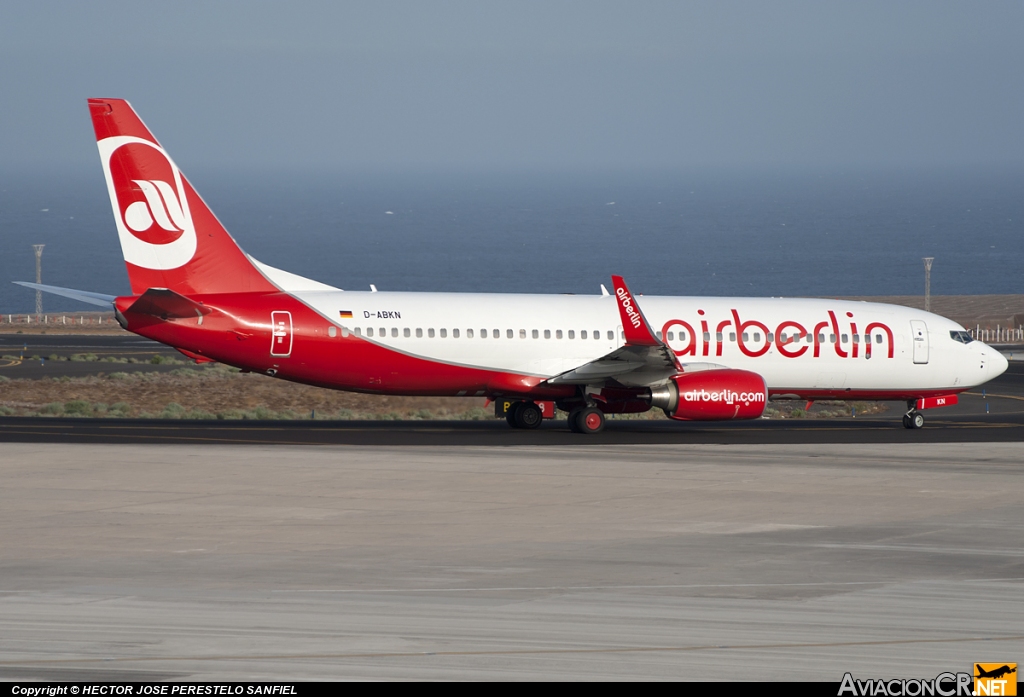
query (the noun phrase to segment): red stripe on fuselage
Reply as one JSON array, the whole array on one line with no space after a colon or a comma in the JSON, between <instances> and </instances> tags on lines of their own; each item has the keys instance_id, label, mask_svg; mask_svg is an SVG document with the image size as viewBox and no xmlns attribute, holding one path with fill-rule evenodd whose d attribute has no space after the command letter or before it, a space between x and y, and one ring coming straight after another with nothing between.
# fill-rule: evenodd
<instances>
[{"instance_id":1,"label":"red stripe on fuselage","mask_svg":"<svg viewBox=\"0 0 1024 697\"><path fill-rule=\"evenodd\" d=\"M553 399L572 396L576 391L573 386L539 386L547 377L513 373L446 363L411 355L355 335L343 336L339 328L335 337L328 336L328 328L337 325L289 294L279 293L218 294L189 296L212 310L200 319L164 320L127 311L136 298L119 298L116 304L129 322L129 330L146 337L221 362L255 372L265 373L272 370L280 378L333 389L384 394L447 396L482 394L490 396L527 396ZM287 311L293 315L292 349L288 357L272 356L270 352L272 337L271 312Z\"/></svg>"},{"instance_id":2,"label":"red stripe on fuselage","mask_svg":"<svg viewBox=\"0 0 1024 697\"><path fill-rule=\"evenodd\" d=\"M820 400L842 400L901 401L929 397L958 394L971 388L969 387L947 388L936 389L893 390L877 389L807 389L803 388L797 389L775 388L769 389L769 398L781 395L795 395L801 399Z\"/></svg>"}]
</instances>

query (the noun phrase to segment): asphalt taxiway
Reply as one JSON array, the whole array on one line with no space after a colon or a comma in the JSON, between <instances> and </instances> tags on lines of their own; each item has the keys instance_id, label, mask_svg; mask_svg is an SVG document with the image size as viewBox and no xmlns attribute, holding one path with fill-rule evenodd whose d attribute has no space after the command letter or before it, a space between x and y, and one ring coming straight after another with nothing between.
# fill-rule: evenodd
<instances>
[{"instance_id":1,"label":"asphalt taxiway","mask_svg":"<svg viewBox=\"0 0 1024 697\"><path fill-rule=\"evenodd\" d=\"M1019 413L975 416L932 416L924 429L909 432L900 425L898 416L834 420L766 420L712 424L630 420L610 421L603 433L585 436L569 432L563 420L553 421L534 431L511 430L503 420L471 421L181 421L162 419L110 419L27 417L0 417L0 443L215 444L283 445L471 446L640 445L649 444L760 444L953 443L1024 442L1024 414Z\"/></svg>"},{"instance_id":2,"label":"asphalt taxiway","mask_svg":"<svg viewBox=\"0 0 1024 697\"><path fill-rule=\"evenodd\" d=\"M187 360L182 354L169 347L139 336L126 333L122 335L34 335L0 334L0 375L12 379L39 379L45 377L80 377L115 372L155 372L173 370L181 366L173 364L155 365L150 362L156 356L166 359Z\"/></svg>"}]
</instances>

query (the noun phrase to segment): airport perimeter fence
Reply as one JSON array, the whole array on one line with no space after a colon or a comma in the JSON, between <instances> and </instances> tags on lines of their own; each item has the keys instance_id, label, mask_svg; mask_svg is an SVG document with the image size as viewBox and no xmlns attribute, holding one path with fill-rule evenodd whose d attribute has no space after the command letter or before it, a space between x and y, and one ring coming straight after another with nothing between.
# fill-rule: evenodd
<instances>
[{"instance_id":1,"label":"airport perimeter fence","mask_svg":"<svg viewBox=\"0 0 1024 697\"><path fill-rule=\"evenodd\" d=\"M974 339L993 344L1008 344L1024 342L1024 325L1014 328L1004 328L998 325L993 329L986 329L977 324L976 328L969 330L969 332Z\"/></svg>"},{"instance_id":2,"label":"airport perimeter fence","mask_svg":"<svg viewBox=\"0 0 1024 697\"><path fill-rule=\"evenodd\" d=\"M107 325L117 323L112 313L105 313L45 314L38 316L31 314L0 314L0 325L40 325L73 326L96 325Z\"/></svg>"}]
</instances>

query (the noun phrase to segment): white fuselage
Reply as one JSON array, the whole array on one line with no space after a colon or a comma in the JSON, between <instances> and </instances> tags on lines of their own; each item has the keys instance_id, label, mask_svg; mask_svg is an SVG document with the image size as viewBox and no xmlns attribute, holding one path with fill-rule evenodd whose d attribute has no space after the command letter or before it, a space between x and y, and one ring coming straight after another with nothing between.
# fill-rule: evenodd
<instances>
[{"instance_id":1,"label":"white fuselage","mask_svg":"<svg viewBox=\"0 0 1024 697\"><path fill-rule=\"evenodd\" d=\"M680 297L638 296L637 300L649 323L675 352L681 364L710 363L760 373L772 393L812 394L818 391L878 392L962 390L982 383L1006 371L1007 360L989 346L976 341L965 344L950 335L964 328L949 319L920 310L887 304L819 299ZM616 301L610 296L365 292L291 289L291 293L337 325L344 334L355 334L395 351L439 362L547 377L552 377L608 354L624 342Z\"/></svg>"}]
</instances>

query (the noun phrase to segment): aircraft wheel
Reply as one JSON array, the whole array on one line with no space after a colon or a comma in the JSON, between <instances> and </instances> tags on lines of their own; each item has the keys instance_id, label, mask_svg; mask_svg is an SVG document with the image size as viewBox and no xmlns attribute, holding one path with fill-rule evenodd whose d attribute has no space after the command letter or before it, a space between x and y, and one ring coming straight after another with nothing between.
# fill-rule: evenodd
<instances>
[{"instance_id":1,"label":"aircraft wheel","mask_svg":"<svg viewBox=\"0 0 1024 697\"><path fill-rule=\"evenodd\" d=\"M521 402L516 410L514 419L517 427L523 429L537 429L541 424L543 419L543 415L540 408L534 402Z\"/></svg>"},{"instance_id":2,"label":"aircraft wheel","mask_svg":"<svg viewBox=\"0 0 1024 697\"><path fill-rule=\"evenodd\" d=\"M518 423L516 417L523 403L516 401L506 413L506 420L510 427L515 428L520 428Z\"/></svg>"},{"instance_id":3,"label":"aircraft wheel","mask_svg":"<svg viewBox=\"0 0 1024 697\"><path fill-rule=\"evenodd\" d=\"M916 412L910 416L910 419L913 429L919 429L923 428L925 421L923 414Z\"/></svg>"},{"instance_id":4,"label":"aircraft wheel","mask_svg":"<svg viewBox=\"0 0 1024 697\"><path fill-rule=\"evenodd\" d=\"M583 409L574 409L569 413L568 420L568 426L570 430L575 433L582 433L578 422L578 418Z\"/></svg>"},{"instance_id":5,"label":"aircraft wheel","mask_svg":"<svg viewBox=\"0 0 1024 697\"><path fill-rule=\"evenodd\" d=\"M911 429L913 428L909 414L905 414L902 418L903 427L907 429Z\"/></svg>"},{"instance_id":6,"label":"aircraft wheel","mask_svg":"<svg viewBox=\"0 0 1024 697\"><path fill-rule=\"evenodd\" d=\"M605 420L602 412L596 408L590 407L582 410L577 417L576 423L581 433L590 434L596 434L603 430L605 424Z\"/></svg>"}]
</instances>

